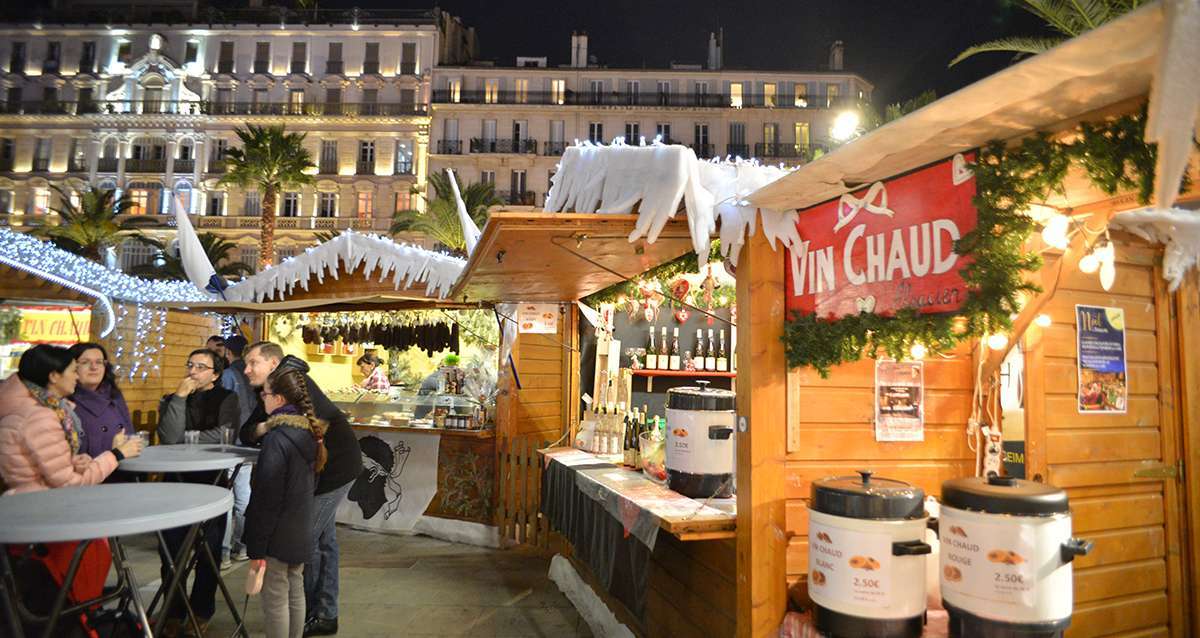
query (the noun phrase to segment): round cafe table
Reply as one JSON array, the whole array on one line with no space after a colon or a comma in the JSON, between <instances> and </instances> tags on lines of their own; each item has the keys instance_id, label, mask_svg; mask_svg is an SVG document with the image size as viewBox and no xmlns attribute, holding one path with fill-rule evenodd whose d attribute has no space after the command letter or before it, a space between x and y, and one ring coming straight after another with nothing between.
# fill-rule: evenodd
<instances>
[{"instance_id":1,"label":"round cafe table","mask_svg":"<svg viewBox=\"0 0 1200 638\"><path fill-rule=\"evenodd\" d=\"M0 551L0 573L5 584L0 593L6 594L12 636L24 636L20 619L45 622L44 637L53 636L55 627L60 618L77 614L94 605L121 599L120 610L132 603L147 637L151 635L147 618L120 536L148 533L198 523L226 513L232 508L233 500L230 491L218 487L192 484L157 483L153 484L113 484L62 488L10 495L0 498L0 546L80 541L49 615L42 619L24 609L16 589L7 550ZM118 579L116 590L96 600L82 602L66 609L67 595L74 581L83 551L92 540L109 539Z\"/></svg>"},{"instance_id":2,"label":"round cafe table","mask_svg":"<svg viewBox=\"0 0 1200 638\"><path fill-rule=\"evenodd\" d=\"M234 478L243 465L254 464L260 451L255 448L215 444L177 444L149 446L139 456L122 460L118 468L128 472L144 474L154 473L179 474L202 472L216 472L215 483L219 483L225 471L231 471ZM197 635L201 634L199 624L185 591L187 579L199 560L205 560L211 568L223 597L241 634L246 635L240 614L224 580L217 560L206 542L195 543L197 538L204 538L204 526L212 517L192 523L176 556L172 556L161 530L156 531L162 553L171 576L163 582L148 608L151 615L161 598L164 610L170 608L170 599L178 594ZM167 614L161 614L154 632L159 632ZM201 549L196 551L197 543Z\"/></svg>"}]
</instances>

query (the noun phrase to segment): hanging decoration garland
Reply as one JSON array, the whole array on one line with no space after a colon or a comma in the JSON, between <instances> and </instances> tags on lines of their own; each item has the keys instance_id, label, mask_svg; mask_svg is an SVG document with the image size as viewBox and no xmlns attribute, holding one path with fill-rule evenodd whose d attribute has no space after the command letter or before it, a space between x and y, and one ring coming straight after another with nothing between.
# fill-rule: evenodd
<instances>
[{"instance_id":1,"label":"hanging decoration garland","mask_svg":"<svg viewBox=\"0 0 1200 638\"><path fill-rule=\"evenodd\" d=\"M1064 178L1073 163L1082 168L1092 182L1107 194L1136 189L1143 204L1148 201L1153 188L1156 145L1144 143L1145 111L1131 114L1101 123L1084 123L1077 127L1075 136L1060 136L1061 142L1039 133L1010 148L995 140L979 151L973 170L976 180L976 194L972 201L978 213L978 225L955 243L955 251L974 260L960 272L969 291L961 310L944 314L921 314L914 308L905 308L888 317L865 312L833 321L796 313L787 320L783 337L789 367L813 366L823 378L836 365L882 354L898 360L908 358L912 352L945 353L964 341L1010 330L1012 317L1021 310L1022 297L1040 292L1040 288L1024 279L1024 273L1041 267L1041 258L1025 252L1022 247L1037 224L1027 213L1031 205L1044 202L1053 192L1061 192Z\"/></svg>"},{"instance_id":2,"label":"hanging decoration garland","mask_svg":"<svg viewBox=\"0 0 1200 638\"><path fill-rule=\"evenodd\" d=\"M581 300L584 304L596 308L605 303L615 303L633 298L639 298L639 289L648 281L658 282L665 288L668 282L674 281L682 275L696 273L697 254L690 252L653 268L638 276L596 292ZM722 259L720 252L719 241L712 241L709 253L709 261L718 261Z\"/></svg>"}]
</instances>

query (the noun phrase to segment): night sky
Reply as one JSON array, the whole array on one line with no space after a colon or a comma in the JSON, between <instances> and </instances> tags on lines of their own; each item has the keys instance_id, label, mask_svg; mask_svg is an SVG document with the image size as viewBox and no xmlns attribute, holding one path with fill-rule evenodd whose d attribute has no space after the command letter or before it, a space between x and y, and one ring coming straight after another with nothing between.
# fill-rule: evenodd
<instances>
[{"instance_id":1,"label":"night sky","mask_svg":"<svg viewBox=\"0 0 1200 638\"><path fill-rule=\"evenodd\" d=\"M709 32L724 27L725 68L820 70L827 64L829 43L840 38L846 43L845 69L859 73L876 86L875 102L877 106L910 98L929 88L943 96L1009 64L1012 57L1004 53L986 54L947 69L947 62L969 45L1009 35L1037 35L1045 32L1039 20L1017 7L1015 0L640 0L442 0L439 5L477 29L482 58L512 66L517 55L548 56L551 65L569 63L570 33L575 28L589 33L589 53L609 67L662 67L674 62L704 63ZM320 8L356 5L365 8L428 8L431 3L409 0L325 0Z\"/></svg>"}]
</instances>

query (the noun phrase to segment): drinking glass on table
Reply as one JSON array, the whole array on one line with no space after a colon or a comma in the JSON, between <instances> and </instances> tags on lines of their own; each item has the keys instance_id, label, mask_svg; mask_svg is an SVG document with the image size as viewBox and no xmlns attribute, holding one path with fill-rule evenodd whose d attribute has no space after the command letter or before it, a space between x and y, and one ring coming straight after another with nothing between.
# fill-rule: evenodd
<instances>
[{"instance_id":1,"label":"drinking glass on table","mask_svg":"<svg viewBox=\"0 0 1200 638\"><path fill-rule=\"evenodd\" d=\"M141 440L143 448L150 446L150 433L147 431L137 431L136 436Z\"/></svg>"},{"instance_id":2,"label":"drinking glass on table","mask_svg":"<svg viewBox=\"0 0 1200 638\"><path fill-rule=\"evenodd\" d=\"M195 445L199 443L199 431L193 431L184 431L184 444L191 445Z\"/></svg>"},{"instance_id":3,"label":"drinking glass on table","mask_svg":"<svg viewBox=\"0 0 1200 638\"><path fill-rule=\"evenodd\" d=\"M234 444L234 429L229 427L224 427L220 429L221 440L221 444L225 446L230 446Z\"/></svg>"}]
</instances>

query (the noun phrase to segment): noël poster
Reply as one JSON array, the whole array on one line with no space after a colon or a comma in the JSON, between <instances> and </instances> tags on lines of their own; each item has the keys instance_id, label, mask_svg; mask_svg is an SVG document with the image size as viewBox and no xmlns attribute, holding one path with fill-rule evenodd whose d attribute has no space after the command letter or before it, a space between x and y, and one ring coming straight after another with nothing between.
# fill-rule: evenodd
<instances>
[{"instance_id":1,"label":"no\u00ebl poster","mask_svg":"<svg viewBox=\"0 0 1200 638\"><path fill-rule=\"evenodd\" d=\"M1128 388L1125 334L1125 320L1123 308L1116 308L1076 305L1076 316L1078 359L1078 412L1083 413L1123 413L1127 412Z\"/></svg>"},{"instance_id":2,"label":"no\u00ebl poster","mask_svg":"<svg viewBox=\"0 0 1200 638\"><path fill-rule=\"evenodd\" d=\"M875 379L875 435L877 441L924 441L923 424L923 362L900 362L888 360L877 360Z\"/></svg>"}]
</instances>

